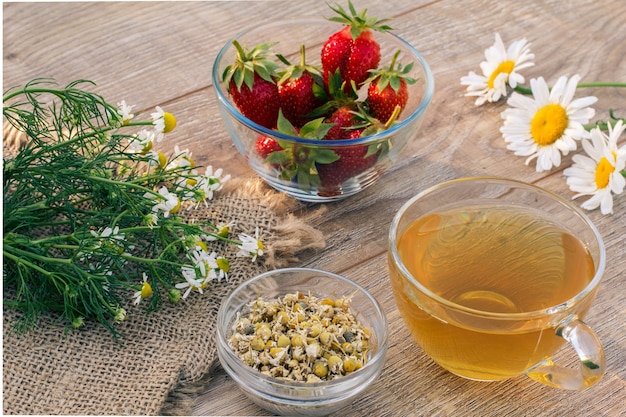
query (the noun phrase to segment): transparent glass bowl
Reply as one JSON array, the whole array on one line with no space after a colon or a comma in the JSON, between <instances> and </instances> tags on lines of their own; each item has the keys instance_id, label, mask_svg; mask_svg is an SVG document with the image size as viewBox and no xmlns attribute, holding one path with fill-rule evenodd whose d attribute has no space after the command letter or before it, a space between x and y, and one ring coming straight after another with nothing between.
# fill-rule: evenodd
<instances>
[{"instance_id":1,"label":"transparent glass bowl","mask_svg":"<svg viewBox=\"0 0 626 417\"><path fill-rule=\"evenodd\" d=\"M286 268L266 272L243 283L232 292L222 303L217 316L217 353L222 366L228 374L254 403L267 410L280 415L305 416L327 415L348 405L362 393L381 373L388 345L388 326L385 315L378 303L365 289L344 277L328 272L305 268ZM288 381L266 376L243 362L228 346L228 340L233 331L232 327L239 313L245 314L248 304L260 296L266 301L278 298L297 291L321 298L331 297L338 298L345 296L351 298L350 308L364 326L370 329L372 336L369 342L371 350L368 362L360 369L348 375L332 380L313 383Z\"/></svg>"},{"instance_id":2,"label":"transparent glass bowl","mask_svg":"<svg viewBox=\"0 0 626 417\"><path fill-rule=\"evenodd\" d=\"M381 47L380 68L390 64L396 51L401 50L398 60L404 66L413 61L413 68L409 75L419 81L409 86L409 102L399 118L400 122L384 132L356 139L342 140L310 140L286 135L266 128L243 116L231 100L227 87L222 81L222 75L226 67L234 62L236 51L231 42L236 39L244 46L251 48L263 42L278 42L272 47L272 51L280 53L292 62L299 62L300 45L305 45L308 64L319 65L322 47L326 39L342 28L340 24L320 19L316 20L293 20L257 25L241 32L226 43L217 56L212 71L214 89L223 121L237 149L246 159L253 170L272 187L302 201L315 202L336 201L355 194L371 185L399 159L407 145L416 138L427 108L432 100L434 88L434 79L429 66L421 54L409 43L392 33L373 32ZM268 136L298 147L301 152L308 152L315 148L324 148L343 153L352 148L361 148L379 144L390 144L388 153L379 155L376 161L339 185L304 186L295 181L280 178L281 170L263 160L254 149L258 136ZM360 87L360 99L367 95L367 85Z\"/></svg>"}]
</instances>

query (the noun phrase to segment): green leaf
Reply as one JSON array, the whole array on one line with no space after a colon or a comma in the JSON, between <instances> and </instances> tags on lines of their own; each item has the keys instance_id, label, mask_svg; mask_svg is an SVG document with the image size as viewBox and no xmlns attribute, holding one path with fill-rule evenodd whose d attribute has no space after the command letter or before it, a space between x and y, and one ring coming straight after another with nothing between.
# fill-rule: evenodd
<instances>
[{"instance_id":1,"label":"green leaf","mask_svg":"<svg viewBox=\"0 0 626 417\"><path fill-rule=\"evenodd\" d=\"M336 161L340 158L334 151L327 149L317 149L315 153L315 162L323 164L328 164Z\"/></svg>"},{"instance_id":2,"label":"green leaf","mask_svg":"<svg viewBox=\"0 0 626 417\"><path fill-rule=\"evenodd\" d=\"M292 136L298 136L298 132L288 119L285 118L281 108L279 111L277 123L277 127L279 132Z\"/></svg>"},{"instance_id":3,"label":"green leaf","mask_svg":"<svg viewBox=\"0 0 626 417\"><path fill-rule=\"evenodd\" d=\"M271 153L266 157L265 161L269 163L279 165L283 165L290 161L291 159L291 151L287 149L287 150L276 151Z\"/></svg>"}]
</instances>

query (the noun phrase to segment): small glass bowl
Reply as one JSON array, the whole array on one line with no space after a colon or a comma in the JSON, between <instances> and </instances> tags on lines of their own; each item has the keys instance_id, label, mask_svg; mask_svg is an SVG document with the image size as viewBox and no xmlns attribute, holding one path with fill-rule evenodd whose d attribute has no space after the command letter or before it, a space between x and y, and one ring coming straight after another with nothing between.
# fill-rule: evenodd
<instances>
[{"instance_id":1,"label":"small glass bowl","mask_svg":"<svg viewBox=\"0 0 626 417\"><path fill-rule=\"evenodd\" d=\"M254 403L269 411L280 415L307 416L327 415L348 405L380 375L384 362L388 344L388 326L385 315L379 304L364 288L344 277L328 272L305 268L286 268L267 272L257 276L241 284L221 303L217 318L217 353L222 366L228 374ZM348 375L332 380L312 383L283 380L267 376L246 364L229 348L228 341L233 331L232 327L239 313L245 314L250 302L260 297L267 301L279 298L287 294L298 292L312 295L319 298L338 298L345 296L351 299L350 308L362 324L370 330L372 335L369 342L371 350L368 362L360 369Z\"/></svg>"},{"instance_id":2,"label":"small glass bowl","mask_svg":"<svg viewBox=\"0 0 626 417\"><path fill-rule=\"evenodd\" d=\"M400 116L399 122L387 130L377 134L356 139L336 140L321 140L305 139L282 134L274 130L268 129L243 116L231 100L227 87L222 81L222 75L226 67L235 61L236 51L231 41L236 40L249 49L263 42L278 42L271 48L293 62L297 62L301 45L305 45L308 64L319 65L322 46L328 37L343 27L337 23L319 19L314 20L290 20L258 25L242 31L226 43L216 57L212 73L214 89L223 121L237 149L246 159L251 168L272 187L302 201L313 202L326 202L340 200L357 193L371 185L397 161L401 158L404 149L416 138L427 108L432 100L434 88L434 79L430 68L423 56L408 42L390 32L375 32L374 36L381 46L380 68L389 65L395 52L401 50L398 60L404 66L413 61L413 67L408 76L419 80L409 86L409 102ZM329 149L340 154L372 145L389 146L389 151L380 155L374 163L338 185L322 186L302 185L298 181L280 178L281 170L264 160L255 150L255 144L259 136L267 136L284 142L289 146L297 146L301 154L310 152L314 149ZM360 98L367 94L367 85L360 87Z\"/></svg>"}]
</instances>

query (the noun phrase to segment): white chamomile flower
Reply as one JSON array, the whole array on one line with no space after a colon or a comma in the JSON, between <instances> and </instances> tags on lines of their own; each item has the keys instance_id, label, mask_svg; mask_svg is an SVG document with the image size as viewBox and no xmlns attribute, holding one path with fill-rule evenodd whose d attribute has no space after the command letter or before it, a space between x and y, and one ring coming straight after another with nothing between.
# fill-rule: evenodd
<instances>
[{"instance_id":1,"label":"white chamomile flower","mask_svg":"<svg viewBox=\"0 0 626 417\"><path fill-rule=\"evenodd\" d=\"M197 199L197 189L199 181L198 178L197 173L194 169L190 171L185 173L178 178L175 183L177 193L183 201L192 201ZM189 206L188 209L192 209Z\"/></svg>"},{"instance_id":2,"label":"white chamomile flower","mask_svg":"<svg viewBox=\"0 0 626 417\"><path fill-rule=\"evenodd\" d=\"M495 44L485 51L485 60L480 65L483 75L479 75L472 71L466 76L461 78L461 84L467 86L466 96L476 96L475 105L481 105L487 102L495 102L507 95L507 85L514 89L518 84L524 83L524 77L517 71L533 66L534 55L530 51L530 44L524 39L516 41L506 48L499 34L495 33Z\"/></svg>"},{"instance_id":3,"label":"white chamomile flower","mask_svg":"<svg viewBox=\"0 0 626 417\"><path fill-rule=\"evenodd\" d=\"M149 298L153 293L152 287L151 286L147 281L148 277L146 273L144 271L143 276L143 280L141 290L135 292L133 296L134 300L135 298L134 304L139 304L143 298L144 299Z\"/></svg>"},{"instance_id":4,"label":"white chamomile flower","mask_svg":"<svg viewBox=\"0 0 626 417\"><path fill-rule=\"evenodd\" d=\"M149 193L145 193L144 197L148 198L152 198L155 203L152 209L153 212L156 213L162 212L164 217L168 217L172 214L177 212L180 207L180 201L179 197L175 194L170 192L167 188L163 186L158 190L159 196L155 196Z\"/></svg>"},{"instance_id":5,"label":"white chamomile flower","mask_svg":"<svg viewBox=\"0 0 626 417\"><path fill-rule=\"evenodd\" d=\"M195 166L195 162L192 157L192 153L187 149L181 150L177 144L174 149L174 157L167 166L168 170L180 169L185 170L192 170Z\"/></svg>"},{"instance_id":6,"label":"white chamomile flower","mask_svg":"<svg viewBox=\"0 0 626 417\"><path fill-rule=\"evenodd\" d=\"M212 200L213 198L214 192L220 191L223 187L224 183L232 177L230 175L226 175L222 177L223 172L222 168L218 168L214 173L212 166L208 166L202 179L201 184L203 190L208 200Z\"/></svg>"},{"instance_id":7,"label":"white chamomile flower","mask_svg":"<svg viewBox=\"0 0 626 417\"><path fill-rule=\"evenodd\" d=\"M595 110L588 107L597 101L597 97L591 96L573 99L580 77L576 75L568 80L566 76L560 77L551 91L542 77L530 81L533 98L514 92L507 102L510 107L501 113L504 123L500 130L509 149L514 151L516 155L527 156L526 165L537 157L536 172L542 172L559 166L561 162L561 154L566 155L577 148L576 140L588 138L589 134L584 127L595 114Z\"/></svg>"},{"instance_id":8,"label":"white chamomile flower","mask_svg":"<svg viewBox=\"0 0 626 417\"><path fill-rule=\"evenodd\" d=\"M613 194L618 195L622 193L626 184L626 180L621 172L626 166L626 146L618 148L617 144L618 140L625 130L626 126L620 119L613 128L609 123L608 136L599 128L591 129L591 140L582 141L583 148L588 156L582 155L573 155L574 165L564 170L564 174L567 178L567 183L572 191L579 193L575 195L574 199L583 196L592 196L580 205L583 209L592 210L600 207L602 214L613 213Z\"/></svg>"},{"instance_id":9,"label":"white chamomile flower","mask_svg":"<svg viewBox=\"0 0 626 417\"><path fill-rule=\"evenodd\" d=\"M118 239L122 239L124 238L124 234L119 235L119 228L120 227L116 226L114 228L108 227L106 227L100 231L97 232L93 230L90 230L91 235L95 237L108 238Z\"/></svg>"},{"instance_id":10,"label":"white chamomile flower","mask_svg":"<svg viewBox=\"0 0 626 417\"><path fill-rule=\"evenodd\" d=\"M132 118L134 118L134 114L131 113L132 109L135 105L131 106L126 104L125 100L120 101L122 102L117 103L118 108L117 113L122 117L122 121L121 121L123 125L127 125Z\"/></svg>"},{"instance_id":11,"label":"white chamomile flower","mask_svg":"<svg viewBox=\"0 0 626 417\"><path fill-rule=\"evenodd\" d=\"M156 106L156 111L150 114L151 115L156 133L157 141L160 142L163 138L163 134L171 131L175 128L176 124L176 119L171 113L163 111L163 110L160 106Z\"/></svg>"},{"instance_id":12,"label":"white chamomile flower","mask_svg":"<svg viewBox=\"0 0 626 417\"><path fill-rule=\"evenodd\" d=\"M229 236L231 229L237 224L233 221L227 223L219 223L215 224L215 234L209 235L203 235L202 238L208 241L214 241L219 240L219 237L225 238Z\"/></svg>"},{"instance_id":13,"label":"white chamomile flower","mask_svg":"<svg viewBox=\"0 0 626 417\"><path fill-rule=\"evenodd\" d=\"M201 261L205 264L202 266L207 268L208 272L203 271L202 273L205 274L203 284L206 285L209 281L217 279L219 283L223 279L228 279L228 273L230 269L230 264L228 260L222 256L218 256L216 252L214 251L209 254L208 255L206 251L202 251L202 256Z\"/></svg>"},{"instance_id":14,"label":"white chamomile flower","mask_svg":"<svg viewBox=\"0 0 626 417\"><path fill-rule=\"evenodd\" d=\"M216 271L218 282L221 282L222 278L228 281L228 274L230 270L230 262L225 257L221 256L217 256L215 259L215 262L217 266Z\"/></svg>"},{"instance_id":15,"label":"white chamomile flower","mask_svg":"<svg viewBox=\"0 0 626 417\"><path fill-rule=\"evenodd\" d=\"M192 262L197 272L195 279L200 278L202 283L205 284L212 279L217 278L216 272L214 271L217 267L215 260L216 255L213 251L210 255L201 247L207 245L198 245L195 249L191 251L188 257Z\"/></svg>"},{"instance_id":16,"label":"white chamomile flower","mask_svg":"<svg viewBox=\"0 0 626 417\"><path fill-rule=\"evenodd\" d=\"M96 249L100 248L120 254L129 255L123 251L127 245L125 235L124 233L120 233L118 225L113 228L107 227L100 231L96 232L92 230L90 232L93 237L99 238L99 242L95 244L94 248ZM134 249L134 246L130 245L128 249Z\"/></svg>"},{"instance_id":17,"label":"white chamomile flower","mask_svg":"<svg viewBox=\"0 0 626 417\"><path fill-rule=\"evenodd\" d=\"M256 260L257 256L261 256L265 253L263 251L264 247L263 243L259 239L259 229L257 226L256 229L255 236L253 237L243 233L238 236L241 242L241 246L239 251L235 256L242 257L252 257L252 263Z\"/></svg>"},{"instance_id":18,"label":"white chamomile flower","mask_svg":"<svg viewBox=\"0 0 626 417\"><path fill-rule=\"evenodd\" d=\"M195 290L202 294L203 292L203 283L196 279L197 274L195 268L186 266L181 267L181 272L184 278L185 278L185 282L179 283L174 286L179 290L186 289L182 297L184 299L188 297L192 290Z\"/></svg>"},{"instance_id":19,"label":"white chamomile flower","mask_svg":"<svg viewBox=\"0 0 626 417\"><path fill-rule=\"evenodd\" d=\"M135 152L147 153L152 149L153 143L155 139L155 132L145 129L141 129L137 134L133 136L128 146Z\"/></svg>"},{"instance_id":20,"label":"white chamomile flower","mask_svg":"<svg viewBox=\"0 0 626 417\"><path fill-rule=\"evenodd\" d=\"M151 168L156 168L165 169L167 164L167 156L163 152L151 150L145 154L148 163Z\"/></svg>"}]
</instances>

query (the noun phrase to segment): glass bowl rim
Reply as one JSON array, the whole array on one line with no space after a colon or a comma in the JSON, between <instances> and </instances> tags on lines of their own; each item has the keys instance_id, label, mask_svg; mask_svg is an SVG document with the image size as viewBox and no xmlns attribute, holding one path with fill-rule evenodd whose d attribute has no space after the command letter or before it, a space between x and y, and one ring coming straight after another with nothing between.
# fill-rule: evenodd
<instances>
[{"instance_id":1,"label":"glass bowl rim","mask_svg":"<svg viewBox=\"0 0 626 417\"><path fill-rule=\"evenodd\" d=\"M332 147L337 147L368 144L384 140L409 126L423 115L429 106L434 94L434 78L431 68L421 53L410 43L394 33L388 31L381 34L390 36L409 50L413 54L412 58L419 62L424 74L425 90L418 106L411 114L387 130L371 135L354 139L344 139L331 141L325 140L301 138L284 134L275 130L269 129L245 117L228 99L222 87L221 74L219 68L221 62L225 54L232 46L232 42L247 34L260 30L283 25L328 24L338 24L324 19L316 18L296 19L277 21L244 29L228 40L218 53L214 61L212 71L212 83L219 102L227 109L228 113L244 125L265 136L271 136L290 143L313 146L329 146L332 141Z\"/></svg>"}]
</instances>

